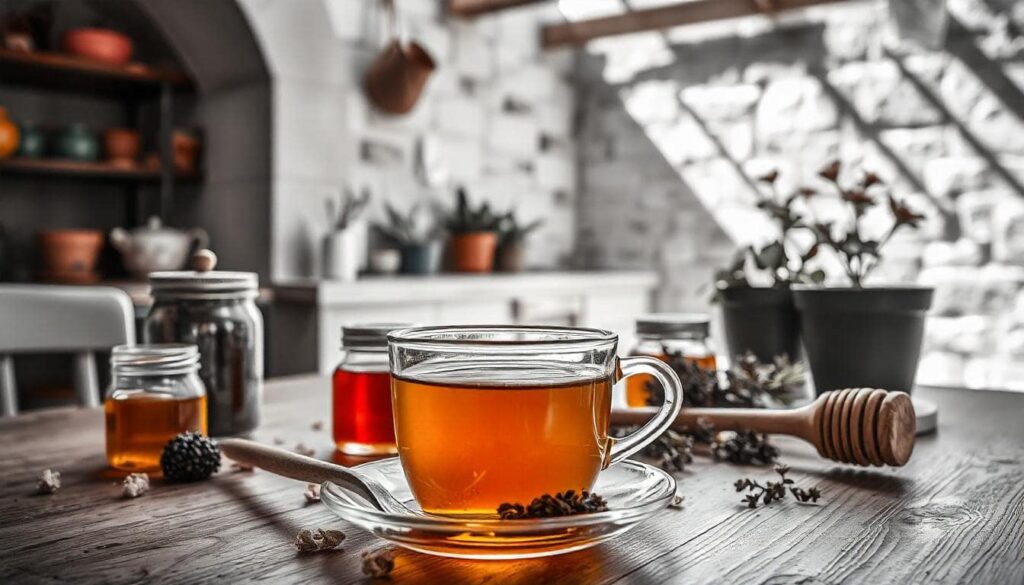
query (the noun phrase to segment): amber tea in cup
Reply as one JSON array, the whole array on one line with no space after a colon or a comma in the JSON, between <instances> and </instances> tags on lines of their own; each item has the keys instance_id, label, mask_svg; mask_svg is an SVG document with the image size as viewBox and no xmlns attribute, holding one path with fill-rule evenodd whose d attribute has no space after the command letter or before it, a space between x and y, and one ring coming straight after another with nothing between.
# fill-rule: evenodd
<instances>
[{"instance_id":1,"label":"amber tea in cup","mask_svg":"<svg viewBox=\"0 0 1024 585\"><path fill-rule=\"evenodd\" d=\"M673 372L657 359L646 357L616 358L616 335L593 329L520 327L433 327L401 330L389 334L396 441L403 468L415 498L425 512L436 514L493 516L503 502L527 502L544 493L590 489L602 469L635 453L665 430L679 411L679 383ZM638 372L653 375L666 386L666 401L658 415L634 434L619 440L608 437L613 385L618 380Z\"/></svg>"}]
</instances>

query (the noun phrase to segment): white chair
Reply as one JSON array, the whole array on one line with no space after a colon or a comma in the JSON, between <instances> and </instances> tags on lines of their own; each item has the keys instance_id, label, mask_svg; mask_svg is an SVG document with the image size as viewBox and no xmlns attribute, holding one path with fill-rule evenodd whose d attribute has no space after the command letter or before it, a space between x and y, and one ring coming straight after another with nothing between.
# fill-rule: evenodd
<instances>
[{"instance_id":1,"label":"white chair","mask_svg":"<svg viewBox=\"0 0 1024 585\"><path fill-rule=\"evenodd\" d=\"M12 416L18 411L13 355L19 353L72 353L74 357L74 384L79 403L88 407L99 406L100 396L94 352L123 344L135 344L133 308L128 294L116 288L96 286L0 285L0 415Z\"/></svg>"}]
</instances>

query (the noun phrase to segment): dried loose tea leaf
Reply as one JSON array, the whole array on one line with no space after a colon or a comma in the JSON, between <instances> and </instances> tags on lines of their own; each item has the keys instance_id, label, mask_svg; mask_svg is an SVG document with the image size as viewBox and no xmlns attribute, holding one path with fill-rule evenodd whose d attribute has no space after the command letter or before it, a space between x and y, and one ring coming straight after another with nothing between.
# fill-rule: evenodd
<instances>
[{"instance_id":1,"label":"dried loose tea leaf","mask_svg":"<svg viewBox=\"0 0 1024 585\"><path fill-rule=\"evenodd\" d=\"M296 453L310 457L314 456L316 451L311 447L307 445L303 442L299 442L295 447L294 450Z\"/></svg>"},{"instance_id":2,"label":"dried loose tea leaf","mask_svg":"<svg viewBox=\"0 0 1024 585\"><path fill-rule=\"evenodd\" d=\"M812 502L816 503L821 496L821 491L817 488L805 489L793 486L794 481L786 476L790 469L786 464L775 464L774 471L781 477L778 482L768 481L763 485L756 481L748 478L740 479L733 483L737 492L748 491L741 502L751 509L757 508L759 504L767 505L785 498L787 486L797 501L803 503Z\"/></svg>"},{"instance_id":3,"label":"dried loose tea leaf","mask_svg":"<svg viewBox=\"0 0 1024 585\"><path fill-rule=\"evenodd\" d=\"M295 544L298 551L304 553L310 553L336 549L345 538L345 534L337 530L327 530L319 528L316 529L304 529L300 531L296 537Z\"/></svg>"},{"instance_id":4,"label":"dried loose tea leaf","mask_svg":"<svg viewBox=\"0 0 1024 585\"><path fill-rule=\"evenodd\" d=\"M312 483L308 483L305 490L304 495L308 503L313 503L320 502L321 498L320 494L321 486L318 484Z\"/></svg>"},{"instance_id":5,"label":"dried loose tea leaf","mask_svg":"<svg viewBox=\"0 0 1024 585\"><path fill-rule=\"evenodd\" d=\"M600 495L584 490L580 492L569 490L565 492L558 492L553 496L546 494L532 500L528 507L518 503L502 503L496 511L502 520L546 518L572 515L608 511L607 502Z\"/></svg>"},{"instance_id":6,"label":"dried loose tea leaf","mask_svg":"<svg viewBox=\"0 0 1024 585\"><path fill-rule=\"evenodd\" d=\"M317 420L311 423L311 429L314 431L321 431L323 428L324 424L322 420Z\"/></svg>"},{"instance_id":7,"label":"dried loose tea leaf","mask_svg":"<svg viewBox=\"0 0 1024 585\"><path fill-rule=\"evenodd\" d=\"M767 434L759 434L748 430L739 432L725 431L716 434L715 440L710 447L715 460L741 464L766 464L774 462L779 456L778 449L769 443Z\"/></svg>"},{"instance_id":8,"label":"dried loose tea leaf","mask_svg":"<svg viewBox=\"0 0 1024 585\"><path fill-rule=\"evenodd\" d=\"M61 488L61 475L59 471L49 469L45 469L40 475L37 482L37 492L40 494L54 494Z\"/></svg>"},{"instance_id":9,"label":"dried loose tea leaf","mask_svg":"<svg viewBox=\"0 0 1024 585\"><path fill-rule=\"evenodd\" d=\"M135 498L140 496L149 491L150 485L148 474L144 473L131 473L123 480L122 487L122 496L126 498Z\"/></svg>"},{"instance_id":10,"label":"dried loose tea leaf","mask_svg":"<svg viewBox=\"0 0 1024 585\"><path fill-rule=\"evenodd\" d=\"M364 551L362 554L362 572L366 575L372 578L387 578L393 570L395 565L395 550L391 548L383 548L372 551Z\"/></svg>"}]
</instances>

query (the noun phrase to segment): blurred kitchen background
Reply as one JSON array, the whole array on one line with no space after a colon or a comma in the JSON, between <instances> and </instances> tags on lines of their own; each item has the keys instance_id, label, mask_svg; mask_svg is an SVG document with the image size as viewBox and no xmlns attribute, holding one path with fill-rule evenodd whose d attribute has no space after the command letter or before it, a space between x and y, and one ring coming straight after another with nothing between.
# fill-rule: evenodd
<instances>
[{"instance_id":1,"label":"blurred kitchen background","mask_svg":"<svg viewBox=\"0 0 1024 585\"><path fill-rule=\"evenodd\" d=\"M0 275L4 281L106 282L129 291L144 316L148 302L144 262L132 256L133 245L154 237L182 250L168 261L184 264L190 247L206 244L219 255L218 269L258 272L267 331L267 374L329 372L339 360L339 326L352 320L439 323L563 323L614 329L630 347L635 316L652 311L715 313L712 278L738 247L770 240L773 228L755 206L758 176L777 168L784 189L810 182L830 159L874 171L928 218L921 230L899 232L873 282L927 283L937 287L918 377L918 383L1024 390L1024 2L1009 0L559 0L398 0L398 29L429 55L425 86L409 113L393 114L367 96L364 77L393 34L385 1L355 0L0 0L0 219ZM495 274L452 273L456 255L439 214L452 222L459 188L472 212L485 202L501 219ZM19 355L19 388L54 385L52 369ZM4 157L4 124L18 126L18 144ZM432 248L416 259L398 252L415 243ZM116 31L115 35L68 35L82 28Z\"/></svg>"}]
</instances>

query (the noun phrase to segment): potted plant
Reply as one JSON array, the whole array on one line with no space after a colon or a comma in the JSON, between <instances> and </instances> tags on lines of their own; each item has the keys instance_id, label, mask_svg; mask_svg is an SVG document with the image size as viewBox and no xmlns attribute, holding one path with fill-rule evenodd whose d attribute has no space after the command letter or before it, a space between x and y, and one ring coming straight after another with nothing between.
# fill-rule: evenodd
<instances>
[{"instance_id":1,"label":"potted plant","mask_svg":"<svg viewBox=\"0 0 1024 585\"><path fill-rule=\"evenodd\" d=\"M819 222L815 224L818 245L833 251L851 284L847 287L794 286L794 299L801 318L801 330L817 392L854 387L868 387L909 392L912 388L920 353L926 311L930 308L933 292L931 287L908 286L865 287L865 281L882 260L882 249L901 228L916 229L923 216L911 210L905 202L897 199L875 173L865 172L860 180L846 187L840 180L841 165L837 160L818 172L850 211L848 220L841 222ZM888 225L879 230L877 224L865 219L867 212L879 204L887 199ZM805 190L808 197L819 196L812 190Z\"/></svg>"},{"instance_id":2,"label":"potted plant","mask_svg":"<svg viewBox=\"0 0 1024 585\"><path fill-rule=\"evenodd\" d=\"M430 221L429 215L423 212L422 206L416 204L404 215L396 210L390 203L385 203L386 223L376 223L375 227L385 240L397 247L401 256L400 271L405 274L430 274L436 272L440 257L440 248L436 227Z\"/></svg>"},{"instance_id":3,"label":"potted plant","mask_svg":"<svg viewBox=\"0 0 1024 585\"><path fill-rule=\"evenodd\" d=\"M750 246L739 251L730 266L717 272L715 276L715 301L721 305L727 345L732 358L751 353L762 363L771 363L782 356L795 361L800 356L799 318L793 302L791 285L801 283L821 283L826 276L822 270L810 270L808 262L817 255L818 248L814 241L813 228L795 205L803 190L783 196L777 190L778 171L771 171L757 179L767 192L761 194L757 207L768 215L777 226L775 239L761 248ZM806 231L808 244L801 245L797 233Z\"/></svg>"},{"instance_id":4,"label":"potted plant","mask_svg":"<svg viewBox=\"0 0 1024 585\"><path fill-rule=\"evenodd\" d=\"M367 230L365 221L360 218L370 199L370 193L365 191L357 197L350 188L344 188L339 204L332 198L326 199L327 216L331 224L328 233L324 236L322 250L322 273L325 278L346 281L355 280L366 259L367 253Z\"/></svg>"},{"instance_id":5,"label":"potted plant","mask_svg":"<svg viewBox=\"0 0 1024 585\"><path fill-rule=\"evenodd\" d=\"M500 217L498 228L498 245L495 265L497 270L503 272L521 272L524 267L524 239L544 223L544 219L537 219L525 225L520 225L513 210Z\"/></svg>"},{"instance_id":6,"label":"potted plant","mask_svg":"<svg viewBox=\"0 0 1024 585\"><path fill-rule=\"evenodd\" d=\"M465 189L460 186L456 192L456 207L445 220L445 226L451 238L452 268L457 272L466 272L483 273L492 271L497 243L497 231L500 218L491 211L490 206L486 202L475 208L470 206Z\"/></svg>"}]
</instances>

